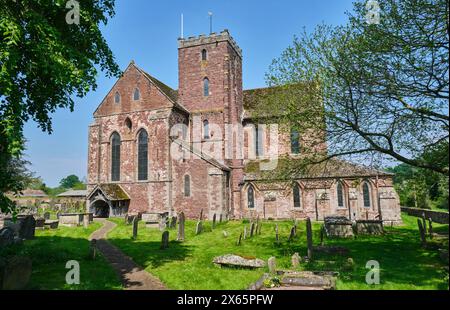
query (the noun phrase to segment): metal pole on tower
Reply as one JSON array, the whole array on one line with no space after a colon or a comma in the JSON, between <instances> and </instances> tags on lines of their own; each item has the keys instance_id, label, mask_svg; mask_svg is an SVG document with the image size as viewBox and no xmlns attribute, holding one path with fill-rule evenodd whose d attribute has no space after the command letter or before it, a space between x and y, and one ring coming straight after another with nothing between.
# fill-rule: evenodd
<instances>
[{"instance_id":1,"label":"metal pole on tower","mask_svg":"<svg viewBox=\"0 0 450 310\"><path fill-rule=\"evenodd\" d=\"M181 37L183 40L184 36L184 17L182 13L181 15Z\"/></svg>"},{"instance_id":2,"label":"metal pole on tower","mask_svg":"<svg viewBox=\"0 0 450 310\"><path fill-rule=\"evenodd\" d=\"M208 14L210 18L210 35L213 31L212 28L213 30L212 20L213 14L212 12L208 12Z\"/></svg>"}]
</instances>

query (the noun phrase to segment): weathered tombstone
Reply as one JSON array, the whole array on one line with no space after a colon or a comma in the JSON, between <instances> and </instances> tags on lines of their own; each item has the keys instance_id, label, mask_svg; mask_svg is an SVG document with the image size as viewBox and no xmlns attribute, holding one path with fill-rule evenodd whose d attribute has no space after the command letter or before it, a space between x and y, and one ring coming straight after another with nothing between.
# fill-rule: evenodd
<instances>
[{"instance_id":1,"label":"weathered tombstone","mask_svg":"<svg viewBox=\"0 0 450 310\"><path fill-rule=\"evenodd\" d=\"M128 219L129 215L128 217L128 213L126 214L125 215L124 219L125 225L128 225L129 224Z\"/></svg>"},{"instance_id":2,"label":"weathered tombstone","mask_svg":"<svg viewBox=\"0 0 450 310\"><path fill-rule=\"evenodd\" d=\"M32 262L30 258L26 257L20 257L16 256L11 258L6 262L4 267L0 268L0 274L2 275L0 285L0 290L20 290L25 289L29 281L31 275L32 269Z\"/></svg>"},{"instance_id":3,"label":"weathered tombstone","mask_svg":"<svg viewBox=\"0 0 450 310\"><path fill-rule=\"evenodd\" d=\"M430 238L433 238L433 233L432 220L430 217L428 220L429 228L428 230Z\"/></svg>"},{"instance_id":4,"label":"weathered tombstone","mask_svg":"<svg viewBox=\"0 0 450 310\"><path fill-rule=\"evenodd\" d=\"M288 240L289 242L293 240L295 236L295 226L293 226L290 231L290 234Z\"/></svg>"},{"instance_id":5,"label":"weathered tombstone","mask_svg":"<svg viewBox=\"0 0 450 310\"><path fill-rule=\"evenodd\" d=\"M165 249L169 247L169 231L164 231L162 234L162 238L161 245L160 249Z\"/></svg>"},{"instance_id":6,"label":"weathered tombstone","mask_svg":"<svg viewBox=\"0 0 450 310\"><path fill-rule=\"evenodd\" d=\"M271 257L268 259L268 263L269 273L274 274L276 273L276 259L275 257Z\"/></svg>"},{"instance_id":7,"label":"weathered tombstone","mask_svg":"<svg viewBox=\"0 0 450 310\"><path fill-rule=\"evenodd\" d=\"M311 221L309 217L306 220L306 224L307 242L307 255L309 260L312 260L313 254L313 245L312 234L312 230Z\"/></svg>"},{"instance_id":8,"label":"weathered tombstone","mask_svg":"<svg viewBox=\"0 0 450 310\"><path fill-rule=\"evenodd\" d=\"M295 269L299 267L301 258L300 257L299 253L294 253L292 256L291 261L293 270L294 269Z\"/></svg>"},{"instance_id":9,"label":"weathered tombstone","mask_svg":"<svg viewBox=\"0 0 450 310\"><path fill-rule=\"evenodd\" d=\"M138 229L138 222L139 220L137 216L136 215L133 219L132 226L133 224L133 239L135 240L137 239Z\"/></svg>"},{"instance_id":10,"label":"weathered tombstone","mask_svg":"<svg viewBox=\"0 0 450 310\"><path fill-rule=\"evenodd\" d=\"M424 211L422 214L422 223L425 236L427 234L427 230L426 217Z\"/></svg>"},{"instance_id":11,"label":"weathered tombstone","mask_svg":"<svg viewBox=\"0 0 450 310\"><path fill-rule=\"evenodd\" d=\"M12 228L8 227L5 227L0 229L0 248L6 246L8 246L14 243L14 231Z\"/></svg>"},{"instance_id":12,"label":"weathered tombstone","mask_svg":"<svg viewBox=\"0 0 450 310\"><path fill-rule=\"evenodd\" d=\"M258 227L257 234L260 235L261 233L262 222L260 222Z\"/></svg>"},{"instance_id":13,"label":"weathered tombstone","mask_svg":"<svg viewBox=\"0 0 450 310\"><path fill-rule=\"evenodd\" d=\"M276 243L279 244L279 233L278 224L277 223L275 229L276 237L275 235L276 239Z\"/></svg>"},{"instance_id":14,"label":"weathered tombstone","mask_svg":"<svg viewBox=\"0 0 450 310\"><path fill-rule=\"evenodd\" d=\"M60 214L62 214L58 211L56 215L57 217L58 220L60 218Z\"/></svg>"},{"instance_id":15,"label":"weathered tombstone","mask_svg":"<svg viewBox=\"0 0 450 310\"><path fill-rule=\"evenodd\" d=\"M89 226L89 216L88 214L84 214L83 217L83 222L84 228L88 228Z\"/></svg>"},{"instance_id":16,"label":"weathered tombstone","mask_svg":"<svg viewBox=\"0 0 450 310\"><path fill-rule=\"evenodd\" d=\"M50 213L49 212L45 212L43 215L43 216L45 220L49 220L50 218Z\"/></svg>"},{"instance_id":17,"label":"weathered tombstone","mask_svg":"<svg viewBox=\"0 0 450 310\"><path fill-rule=\"evenodd\" d=\"M243 237L244 240L248 239L247 238L247 226L244 226Z\"/></svg>"},{"instance_id":18,"label":"weathered tombstone","mask_svg":"<svg viewBox=\"0 0 450 310\"><path fill-rule=\"evenodd\" d=\"M219 223L222 223L222 219L223 215L221 213L219 216Z\"/></svg>"},{"instance_id":19,"label":"weathered tombstone","mask_svg":"<svg viewBox=\"0 0 450 310\"><path fill-rule=\"evenodd\" d=\"M237 246L240 246L242 241L243 233L241 232L237 241Z\"/></svg>"},{"instance_id":20,"label":"weathered tombstone","mask_svg":"<svg viewBox=\"0 0 450 310\"><path fill-rule=\"evenodd\" d=\"M90 259L95 260L97 251L97 241L96 239L92 239L90 243L90 253L89 255Z\"/></svg>"},{"instance_id":21,"label":"weathered tombstone","mask_svg":"<svg viewBox=\"0 0 450 310\"><path fill-rule=\"evenodd\" d=\"M172 216L170 224L170 228L172 229L176 228L177 218L176 216Z\"/></svg>"},{"instance_id":22,"label":"weathered tombstone","mask_svg":"<svg viewBox=\"0 0 450 310\"><path fill-rule=\"evenodd\" d=\"M198 235L202 232L202 221L199 220L197 223L196 228L195 234Z\"/></svg>"},{"instance_id":23,"label":"weathered tombstone","mask_svg":"<svg viewBox=\"0 0 450 310\"><path fill-rule=\"evenodd\" d=\"M212 227L214 230L216 223L216 215L214 212L212 223Z\"/></svg>"},{"instance_id":24,"label":"weathered tombstone","mask_svg":"<svg viewBox=\"0 0 450 310\"><path fill-rule=\"evenodd\" d=\"M426 237L422 222L422 220L421 219L417 219L419 231L422 246L425 246L426 244Z\"/></svg>"},{"instance_id":25,"label":"weathered tombstone","mask_svg":"<svg viewBox=\"0 0 450 310\"><path fill-rule=\"evenodd\" d=\"M250 237L253 237L255 228L255 224L254 221L251 225L250 232Z\"/></svg>"},{"instance_id":26,"label":"weathered tombstone","mask_svg":"<svg viewBox=\"0 0 450 310\"><path fill-rule=\"evenodd\" d=\"M19 238L27 240L33 239L35 235L35 233L36 221L32 215L28 215L21 218L20 217L21 224L19 230Z\"/></svg>"},{"instance_id":27,"label":"weathered tombstone","mask_svg":"<svg viewBox=\"0 0 450 310\"><path fill-rule=\"evenodd\" d=\"M185 217L183 212L182 211L179 215L179 217L178 222L179 220L178 229L177 240L180 241L184 241L185 235Z\"/></svg>"},{"instance_id":28,"label":"weathered tombstone","mask_svg":"<svg viewBox=\"0 0 450 310\"><path fill-rule=\"evenodd\" d=\"M201 209L199 217L199 221L201 221L203 218L203 209Z\"/></svg>"}]
</instances>

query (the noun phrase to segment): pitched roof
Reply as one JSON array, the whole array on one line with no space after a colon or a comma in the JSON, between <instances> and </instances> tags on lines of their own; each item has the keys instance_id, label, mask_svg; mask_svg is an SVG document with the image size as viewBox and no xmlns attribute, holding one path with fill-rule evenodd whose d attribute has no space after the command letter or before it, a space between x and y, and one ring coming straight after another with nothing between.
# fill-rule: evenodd
<instances>
[{"instance_id":1,"label":"pitched roof","mask_svg":"<svg viewBox=\"0 0 450 310\"><path fill-rule=\"evenodd\" d=\"M46 197L48 196L44 191L40 190L28 189L26 189L22 191L21 192L19 195L21 197Z\"/></svg>"},{"instance_id":2,"label":"pitched roof","mask_svg":"<svg viewBox=\"0 0 450 310\"><path fill-rule=\"evenodd\" d=\"M102 192L108 200L112 201L129 200L131 200L129 196L123 189L119 184L99 184L91 191L87 197L87 199L90 199L94 193L98 190Z\"/></svg>"},{"instance_id":3,"label":"pitched roof","mask_svg":"<svg viewBox=\"0 0 450 310\"><path fill-rule=\"evenodd\" d=\"M88 192L87 190L69 190L67 191L62 193L56 196L59 197L87 197L85 196L89 193Z\"/></svg>"},{"instance_id":4,"label":"pitched roof","mask_svg":"<svg viewBox=\"0 0 450 310\"><path fill-rule=\"evenodd\" d=\"M300 159L296 159L283 157L278 159L277 165L275 169L265 171L261 170L260 163L265 161L255 160L248 162L245 166L244 171L246 175L244 180L266 180L275 178L288 180L289 179L326 178L364 177L379 176L392 176L393 174L385 171L379 170L365 166L338 159L331 159L326 162L313 165L309 165L305 168L301 169L294 169L300 166Z\"/></svg>"}]
</instances>

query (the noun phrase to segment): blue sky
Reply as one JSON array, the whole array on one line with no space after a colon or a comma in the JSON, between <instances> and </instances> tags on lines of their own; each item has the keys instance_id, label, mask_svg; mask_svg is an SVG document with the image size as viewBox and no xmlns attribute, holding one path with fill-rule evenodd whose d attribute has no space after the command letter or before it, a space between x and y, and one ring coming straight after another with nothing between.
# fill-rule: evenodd
<instances>
[{"instance_id":1,"label":"blue sky","mask_svg":"<svg viewBox=\"0 0 450 310\"><path fill-rule=\"evenodd\" d=\"M123 70L132 59L142 68L175 89L178 87L177 52L177 39L180 35L180 16L184 13L184 36L191 36L209 33L208 11L213 12L213 31L218 32L227 28L243 50L243 73L244 89L260 87L265 86L264 75L273 59L279 56L284 49L289 46L295 34L299 34L304 26L308 32L322 22L329 24L343 24L347 19L345 12L352 9L352 0L279 0L275 1L261 0L167 0L163 1L145 0L116 0L116 14L103 29L103 33L120 66ZM102 72L98 77L98 89L83 98L75 98L75 111L60 110L53 115L53 134L49 135L40 131L32 121L25 126L25 135L27 142L26 158L33 163L30 169L43 178L48 186L57 186L62 178L70 174L86 177L87 171L87 147L88 125L93 122L92 113L114 83L114 79L107 79Z\"/></svg>"}]
</instances>

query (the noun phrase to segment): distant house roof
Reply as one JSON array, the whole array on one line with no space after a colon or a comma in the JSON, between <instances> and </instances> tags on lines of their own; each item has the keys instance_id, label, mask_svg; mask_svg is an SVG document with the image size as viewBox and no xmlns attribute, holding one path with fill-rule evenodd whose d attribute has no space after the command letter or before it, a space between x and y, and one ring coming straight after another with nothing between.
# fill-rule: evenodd
<instances>
[{"instance_id":1,"label":"distant house roof","mask_svg":"<svg viewBox=\"0 0 450 310\"><path fill-rule=\"evenodd\" d=\"M20 192L19 197L46 197L48 196L45 192L41 190L26 189Z\"/></svg>"},{"instance_id":2,"label":"distant house roof","mask_svg":"<svg viewBox=\"0 0 450 310\"><path fill-rule=\"evenodd\" d=\"M268 180L272 178L287 179L328 178L361 177L384 176L392 176L393 174L385 171L379 170L342 160L336 159L330 159L329 161L314 165L310 165L307 167L298 171L294 170L295 162L299 159L287 158L279 158L274 170L262 171L260 166L261 160L256 160L248 162L245 166L245 180L249 181L254 180Z\"/></svg>"},{"instance_id":3,"label":"distant house roof","mask_svg":"<svg viewBox=\"0 0 450 310\"><path fill-rule=\"evenodd\" d=\"M69 190L67 191L62 193L56 196L59 197L86 197L88 193L88 191L86 190Z\"/></svg>"}]
</instances>

